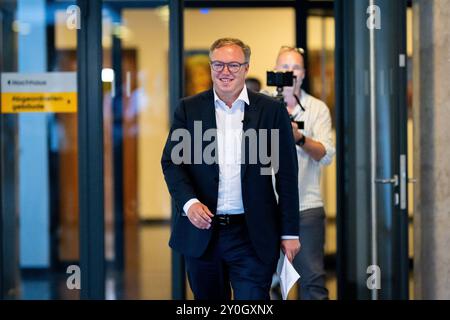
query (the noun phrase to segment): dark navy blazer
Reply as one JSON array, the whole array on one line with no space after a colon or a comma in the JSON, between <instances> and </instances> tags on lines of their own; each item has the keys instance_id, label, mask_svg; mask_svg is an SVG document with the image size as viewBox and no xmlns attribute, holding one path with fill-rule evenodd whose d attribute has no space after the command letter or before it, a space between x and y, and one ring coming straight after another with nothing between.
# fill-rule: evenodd
<instances>
[{"instance_id":1,"label":"dark navy blazer","mask_svg":"<svg viewBox=\"0 0 450 320\"><path fill-rule=\"evenodd\" d=\"M296 149L289 117L286 108L278 101L272 98L249 90L248 95L250 104L245 106L243 125L243 131L250 129L279 129L279 168L275 176L278 202L273 189L272 175L261 175L261 169L269 166L260 162L260 157L250 163L248 139L243 139L246 157L241 165L242 197L250 239L259 258L266 263L273 263L279 256L281 235L299 235L298 165ZM209 129L217 128L215 113L214 94L212 89L194 96L182 99L175 112L172 126L163 153L161 162L164 175L170 193L174 201L176 208L169 245L186 256L199 257L204 253L209 243L214 225L209 229L197 229L182 212L184 204L192 198L196 198L210 209L211 213L216 214L218 194L219 170L218 163L208 164L203 161L199 164L194 163L194 143L201 143L201 150L216 141L194 141L194 121L201 121L202 133ZM191 149L191 164L175 164L171 158L172 149L182 141L184 146ZM190 145L185 140L175 141L170 140L172 132L180 128L187 129L192 138ZM265 145L271 153L270 137Z\"/></svg>"}]
</instances>

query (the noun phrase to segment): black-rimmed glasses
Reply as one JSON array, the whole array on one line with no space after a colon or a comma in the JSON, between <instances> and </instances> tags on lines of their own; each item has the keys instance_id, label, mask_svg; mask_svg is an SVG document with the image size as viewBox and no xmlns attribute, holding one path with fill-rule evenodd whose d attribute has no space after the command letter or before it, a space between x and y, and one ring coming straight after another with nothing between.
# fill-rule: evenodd
<instances>
[{"instance_id":1,"label":"black-rimmed glasses","mask_svg":"<svg viewBox=\"0 0 450 320\"><path fill-rule=\"evenodd\" d=\"M224 69L226 65L230 73L238 73L242 66L249 64L248 63L248 62L241 63L237 62L231 62L227 63L219 61L213 61L210 63L213 71L218 72L222 72Z\"/></svg>"}]
</instances>

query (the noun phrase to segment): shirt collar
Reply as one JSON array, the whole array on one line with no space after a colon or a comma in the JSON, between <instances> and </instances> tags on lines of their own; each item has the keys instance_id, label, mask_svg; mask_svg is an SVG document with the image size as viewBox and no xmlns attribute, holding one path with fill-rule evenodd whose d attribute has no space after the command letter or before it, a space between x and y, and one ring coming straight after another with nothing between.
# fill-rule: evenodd
<instances>
[{"instance_id":1,"label":"shirt collar","mask_svg":"<svg viewBox=\"0 0 450 320\"><path fill-rule=\"evenodd\" d=\"M306 109L306 107L305 107L309 98L309 96L302 88L301 91L300 101L303 107Z\"/></svg>"},{"instance_id":2,"label":"shirt collar","mask_svg":"<svg viewBox=\"0 0 450 320\"><path fill-rule=\"evenodd\" d=\"M301 90L300 101L301 104L306 111L306 107L305 106L309 98L309 95L303 90ZM295 118L297 118L303 111L298 103L297 103L294 108L292 112L292 116Z\"/></svg>"},{"instance_id":3,"label":"shirt collar","mask_svg":"<svg viewBox=\"0 0 450 320\"><path fill-rule=\"evenodd\" d=\"M243 101L244 102L248 105L250 104L249 101L248 92L245 84L244 86L238 97L233 103L239 100ZM221 101L223 102L219 97L216 92L214 88L213 90L214 94L214 101Z\"/></svg>"}]
</instances>

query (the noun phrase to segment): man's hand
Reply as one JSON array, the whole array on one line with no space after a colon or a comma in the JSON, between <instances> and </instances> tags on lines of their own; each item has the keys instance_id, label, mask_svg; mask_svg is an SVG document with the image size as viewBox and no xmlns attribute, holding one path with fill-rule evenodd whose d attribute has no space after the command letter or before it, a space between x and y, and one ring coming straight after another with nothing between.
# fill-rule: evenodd
<instances>
[{"instance_id":1,"label":"man's hand","mask_svg":"<svg viewBox=\"0 0 450 320\"><path fill-rule=\"evenodd\" d=\"M296 142L298 142L303 136L303 135L300 130L299 131L298 124L295 122L291 122L293 133L295 141Z\"/></svg>"},{"instance_id":2,"label":"man's hand","mask_svg":"<svg viewBox=\"0 0 450 320\"><path fill-rule=\"evenodd\" d=\"M208 229L211 227L212 217L214 216L210 211L207 206L204 205L200 202L196 202L190 206L187 215L191 223L195 226L200 229Z\"/></svg>"},{"instance_id":3,"label":"man's hand","mask_svg":"<svg viewBox=\"0 0 450 320\"><path fill-rule=\"evenodd\" d=\"M290 239L286 240L282 240L281 243L281 249L291 263L293 262L294 258L299 251L300 251L301 245L299 240L297 239Z\"/></svg>"}]
</instances>

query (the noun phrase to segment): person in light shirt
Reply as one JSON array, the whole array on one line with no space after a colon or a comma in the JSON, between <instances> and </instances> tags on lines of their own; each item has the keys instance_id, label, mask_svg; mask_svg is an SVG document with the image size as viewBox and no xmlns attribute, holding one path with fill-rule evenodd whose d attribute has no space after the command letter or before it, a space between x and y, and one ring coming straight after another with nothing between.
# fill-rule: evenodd
<instances>
[{"instance_id":1,"label":"person in light shirt","mask_svg":"<svg viewBox=\"0 0 450 320\"><path fill-rule=\"evenodd\" d=\"M305 75L305 69L302 49L293 47L283 46L278 53L275 70L280 71L292 71L294 75L294 82L292 87L283 87L283 95L287 109L293 121L291 123L296 145L299 171L298 175L299 195L299 233L302 249L294 260L294 266L301 276L298 286L299 290L298 295L300 299L312 299L317 300L328 299L328 291L325 285L324 254L325 228L325 213L323 201L320 190L320 181L321 167L330 164L335 154L335 149L332 139L332 129L330 111L324 102L310 95L300 88ZM304 122L304 129L299 130L297 122Z\"/></svg>"},{"instance_id":2,"label":"person in light shirt","mask_svg":"<svg viewBox=\"0 0 450 320\"><path fill-rule=\"evenodd\" d=\"M240 40L232 38L223 38L214 42L210 49L210 60L213 89L181 100L175 113L172 125L163 153L161 163L165 179L176 208L170 242L171 247L184 255L189 283L195 299L230 300L232 288L234 298L240 300L268 300L271 282L281 250L291 262L300 249L298 233L298 166L296 149L288 112L278 100L246 89L245 78L249 70L250 48ZM173 152L180 142L172 140L174 132L188 132L193 141L194 157L205 153L210 144L205 141L196 141L195 129L200 124L202 129L202 136L211 129L218 133L215 140L218 163L207 163L204 158L199 164L190 160L179 163L173 159ZM259 144L244 137L248 131L254 132L260 143L268 151L272 145L271 139L261 140L262 132L278 132L278 151L273 156L279 158L275 175L278 197L278 203L272 185L271 170L262 170L274 168L258 158L256 163L248 161L248 150Z\"/></svg>"}]
</instances>

